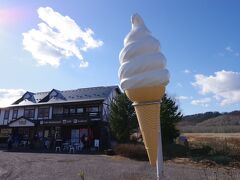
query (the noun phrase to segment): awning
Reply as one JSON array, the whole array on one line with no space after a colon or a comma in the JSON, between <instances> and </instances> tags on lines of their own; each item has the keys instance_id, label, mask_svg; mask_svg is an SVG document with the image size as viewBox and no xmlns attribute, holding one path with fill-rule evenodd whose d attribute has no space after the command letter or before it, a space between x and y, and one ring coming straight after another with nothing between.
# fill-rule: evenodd
<instances>
[{"instance_id":1,"label":"awning","mask_svg":"<svg viewBox=\"0 0 240 180\"><path fill-rule=\"evenodd\" d=\"M30 120L23 117L21 117L13 121L8 124L9 127L31 127L35 126L35 123L34 123Z\"/></svg>"}]
</instances>

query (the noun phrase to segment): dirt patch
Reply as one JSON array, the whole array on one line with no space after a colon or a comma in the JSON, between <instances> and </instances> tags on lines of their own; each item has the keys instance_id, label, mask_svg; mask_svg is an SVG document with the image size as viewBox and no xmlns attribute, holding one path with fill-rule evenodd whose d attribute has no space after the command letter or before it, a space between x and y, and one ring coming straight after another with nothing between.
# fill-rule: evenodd
<instances>
[{"instance_id":1,"label":"dirt patch","mask_svg":"<svg viewBox=\"0 0 240 180\"><path fill-rule=\"evenodd\" d=\"M156 168L149 165L148 161L137 161L117 156L95 155L85 155L63 154L26 153L22 153L4 152L0 151L0 157L1 161L0 166L0 179L15 180L43 180L47 179L56 180L80 180L80 175L84 175L85 180L96 180L101 179L108 180L133 179L140 180L144 179L152 180L156 180ZM181 158L171 161L164 162L164 173L165 179L176 180L180 178L186 180L202 180L207 178L210 179L214 179L215 177L216 168L206 168L202 165L192 162L185 158ZM240 179L240 170L231 168L227 170L219 167L217 173L220 178L218 179ZM226 173L230 171L231 176Z\"/></svg>"}]
</instances>

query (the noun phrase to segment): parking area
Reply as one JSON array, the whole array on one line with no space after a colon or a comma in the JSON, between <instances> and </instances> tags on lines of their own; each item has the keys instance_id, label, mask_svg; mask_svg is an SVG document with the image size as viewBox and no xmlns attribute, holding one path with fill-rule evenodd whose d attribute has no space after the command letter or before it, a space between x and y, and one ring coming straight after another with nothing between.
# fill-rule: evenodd
<instances>
[{"instance_id":1,"label":"parking area","mask_svg":"<svg viewBox=\"0 0 240 180\"><path fill-rule=\"evenodd\" d=\"M137 161L124 158L118 156L71 154L44 153L14 152L0 151L0 179L7 180L44 180L48 179L55 180L81 180L81 176L84 176L84 180L127 180L138 179L136 180L156 179L156 169L150 166L148 162L144 161ZM226 179L237 180L240 176L240 171L237 169L211 168L198 167L193 165L185 164L178 164L171 162L165 162L164 168L165 170L164 174L166 179L171 180L189 180L196 179L194 180L213 179Z\"/></svg>"},{"instance_id":2,"label":"parking area","mask_svg":"<svg viewBox=\"0 0 240 180\"><path fill-rule=\"evenodd\" d=\"M36 153L10 152L0 151L0 179L8 180L30 180L44 180L48 179L55 180L77 180L81 179L81 175L85 176L85 180L92 179L128 179L128 177L139 176L149 179L153 178L155 174L155 169L150 167L147 162L140 162L126 159L115 156L95 155L67 154L45 153Z\"/></svg>"}]
</instances>

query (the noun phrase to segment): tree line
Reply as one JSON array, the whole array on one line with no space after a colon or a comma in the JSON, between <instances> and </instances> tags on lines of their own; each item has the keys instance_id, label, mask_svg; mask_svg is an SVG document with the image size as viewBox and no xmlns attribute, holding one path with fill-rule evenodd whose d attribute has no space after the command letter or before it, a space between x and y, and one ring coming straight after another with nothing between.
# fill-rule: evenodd
<instances>
[{"instance_id":1,"label":"tree line","mask_svg":"<svg viewBox=\"0 0 240 180\"><path fill-rule=\"evenodd\" d=\"M114 137L118 142L125 143L130 141L130 136L133 131L137 129L138 129L138 124L136 114L133 106L131 101L128 98L125 93L121 93L123 94L118 95L112 102L110 106L110 125L112 133ZM179 107L173 99L165 94L162 99L161 103L160 114L160 118L162 138L163 144L168 144L173 143L173 142L180 134L179 130L176 128L176 124L180 121L182 120L183 116L180 110L179 111Z\"/></svg>"}]
</instances>

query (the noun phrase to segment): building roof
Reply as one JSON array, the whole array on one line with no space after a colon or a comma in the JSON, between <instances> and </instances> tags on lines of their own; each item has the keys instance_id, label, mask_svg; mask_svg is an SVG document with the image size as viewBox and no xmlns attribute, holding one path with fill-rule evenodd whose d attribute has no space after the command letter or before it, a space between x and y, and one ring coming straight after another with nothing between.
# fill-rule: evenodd
<instances>
[{"instance_id":1,"label":"building roof","mask_svg":"<svg viewBox=\"0 0 240 180\"><path fill-rule=\"evenodd\" d=\"M46 92L39 92L35 93L27 91L21 98L14 102L11 106L21 106L32 105L49 104L62 103L73 102L90 101L103 100L107 99L112 91L116 90L120 93L120 90L118 86L102 86L98 87L82 88L71 90L66 90L62 91L55 89L50 90L52 91Z\"/></svg>"}]
</instances>

